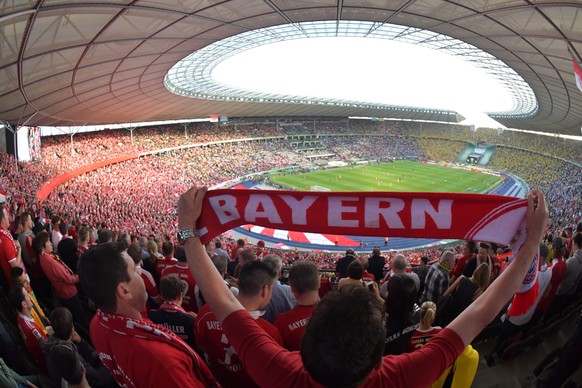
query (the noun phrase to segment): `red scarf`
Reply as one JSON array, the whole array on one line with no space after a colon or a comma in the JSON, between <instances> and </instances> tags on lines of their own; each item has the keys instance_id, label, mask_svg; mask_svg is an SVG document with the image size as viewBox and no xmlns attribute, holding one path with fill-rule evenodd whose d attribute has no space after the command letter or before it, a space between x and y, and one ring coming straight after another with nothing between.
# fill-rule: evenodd
<instances>
[{"instance_id":1,"label":"red scarf","mask_svg":"<svg viewBox=\"0 0 582 388\"><path fill-rule=\"evenodd\" d=\"M168 301L164 301L160 306L160 310L174 311L181 312L187 314L186 310L181 306L174 302Z\"/></svg>"},{"instance_id":2,"label":"red scarf","mask_svg":"<svg viewBox=\"0 0 582 388\"><path fill-rule=\"evenodd\" d=\"M518 252L526 237L525 224L527 200L518 198L493 195L453 193L371 192L327 192L219 189L210 191L205 196L202 212L197 224L203 244L209 242L218 234L244 224L254 224L269 228L305 232L344 235L475 240L493 242L511 246L513 252ZM513 314L518 314L536 299L538 291L537 282L537 255L514 301Z\"/></svg>"},{"instance_id":3,"label":"red scarf","mask_svg":"<svg viewBox=\"0 0 582 388\"><path fill-rule=\"evenodd\" d=\"M161 326L142 320L137 320L117 314L104 312L98 309L96 316L99 320L98 324L109 331L119 334L154 341L163 342L189 355L193 362L195 374L204 382L206 387L220 387L209 370L200 358L190 347L171 331ZM115 370L117 365L109 365L109 370Z\"/></svg>"}]
</instances>

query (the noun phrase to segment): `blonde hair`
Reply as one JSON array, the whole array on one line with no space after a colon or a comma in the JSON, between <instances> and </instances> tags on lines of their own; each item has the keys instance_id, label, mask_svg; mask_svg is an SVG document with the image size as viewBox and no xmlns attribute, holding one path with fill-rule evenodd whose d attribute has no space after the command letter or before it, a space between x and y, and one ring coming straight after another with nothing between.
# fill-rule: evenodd
<instances>
[{"instance_id":1,"label":"blonde hair","mask_svg":"<svg viewBox=\"0 0 582 388\"><path fill-rule=\"evenodd\" d=\"M436 316L436 309L437 307L435 303L431 301L426 301L421 305L420 312L420 319L423 324L427 326L431 326Z\"/></svg>"},{"instance_id":2,"label":"blonde hair","mask_svg":"<svg viewBox=\"0 0 582 388\"><path fill-rule=\"evenodd\" d=\"M481 263L475 270L472 277L471 276L471 281L478 287L473 297L473 301L479 297L487 288L490 282L490 271L488 263Z\"/></svg>"}]
</instances>

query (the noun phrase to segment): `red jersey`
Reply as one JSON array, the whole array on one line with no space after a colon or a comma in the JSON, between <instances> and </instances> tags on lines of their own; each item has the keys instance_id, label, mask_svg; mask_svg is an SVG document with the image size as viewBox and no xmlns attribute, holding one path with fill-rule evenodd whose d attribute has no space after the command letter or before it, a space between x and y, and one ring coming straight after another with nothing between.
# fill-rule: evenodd
<instances>
[{"instance_id":1,"label":"red jersey","mask_svg":"<svg viewBox=\"0 0 582 388\"><path fill-rule=\"evenodd\" d=\"M305 306L301 305L296 305L293 309L278 316L275 321L275 325L281 334L285 348L291 351L299 351L301 347L301 340L313 311L316 305Z\"/></svg>"},{"instance_id":2,"label":"red jersey","mask_svg":"<svg viewBox=\"0 0 582 388\"><path fill-rule=\"evenodd\" d=\"M257 383L248 375L240 359L224 333L223 333L221 325L214 314L210 309L208 303L201 308L196 320L195 327L195 337L198 344L204 350L207 355L210 366L217 380L225 387L258 387ZM257 322L259 329L267 333L269 338L282 346L282 341L281 336L276 328L266 320L259 318L253 321Z\"/></svg>"},{"instance_id":3,"label":"red jersey","mask_svg":"<svg viewBox=\"0 0 582 388\"><path fill-rule=\"evenodd\" d=\"M18 326L27 348L33 358L42 369L46 371L46 361L44 353L42 349L42 343L48 340L48 338L40 327L36 323L32 317L28 317L19 313L17 318Z\"/></svg>"},{"instance_id":4,"label":"red jersey","mask_svg":"<svg viewBox=\"0 0 582 388\"><path fill-rule=\"evenodd\" d=\"M161 276L173 275L186 282L187 283L187 287L184 293L183 301L182 306L184 310L189 311L198 312L198 307L196 302L195 291L196 281L192 275L187 263L176 262L175 261L175 265L168 266L162 271Z\"/></svg>"},{"instance_id":5,"label":"red jersey","mask_svg":"<svg viewBox=\"0 0 582 388\"><path fill-rule=\"evenodd\" d=\"M9 264L17 259L17 250L13 239L9 231L2 228L0 228L0 265L2 268L5 278L8 282L9 285L12 285L12 280L10 274L12 266L13 265Z\"/></svg>"},{"instance_id":6,"label":"red jersey","mask_svg":"<svg viewBox=\"0 0 582 388\"><path fill-rule=\"evenodd\" d=\"M303 365L300 352L291 352L287 351L270 338L251 316L245 310L239 310L226 317L223 323L223 331L231 340L232 346L243 361L248 372L260 386L271 387L322 387L308 373ZM445 370L452 364L463 351L465 347L463 342L457 333L452 330L445 328L424 347L412 353L395 356L383 356L381 367L374 369L360 387L365 388L394 386L399 387L425 387L429 386L440 377Z\"/></svg>"},{"instance_id":7,"label":"red jersey","mask_svg":"<svg viewBox=\"0 0 582 388\"><path fill-rule=\"evenodd\" d=\"M163 258L165 259L158 259L156 263L156 271L157 273L160 278L163 276L162 273L165 268L176 265L179 262L175 259L167 259Z\"/></svg>"},{"instance_id":8,"label":"red jersey","mask_svg":"<svg viewBox=\"0 0 582 388\"><path fill-rule=\"evenodd\" d=\"M205 386L196 372L193 360L188 354L166 343L124 334L113 330L109 330L103 327L98 316L97 315L91 320L90 331L91 338L101 360L121 387L201 387ZM206 368L200 359L201 368ZM160 326L162 331L167 329ZM152 321L147 321L150 325Z\"/></svg>"},{"instance_id":9,"label":"red jersey","mask_svg":"<svg viewBox=\"0 0 582 388\"><path fill-rule=\"evenodd\" d=\"M415 330L408 342L408 352L412 352L423 347L427 342L440 332L443 329L439 327L433 327L430 331L422 331L419 329Z\"/></svg>"},{"instance_id":10,"label":"red jersey","mask_svg":"<svg viewBox=\"0 0 582 388\"><path fill-rule=\"evenodd\" d=\"M159 293L158 288L153 277L150 272L142 268L140 270L140 276L144 282L147 294L152 298L159 296Z\"/></svg>"}]
</instances>

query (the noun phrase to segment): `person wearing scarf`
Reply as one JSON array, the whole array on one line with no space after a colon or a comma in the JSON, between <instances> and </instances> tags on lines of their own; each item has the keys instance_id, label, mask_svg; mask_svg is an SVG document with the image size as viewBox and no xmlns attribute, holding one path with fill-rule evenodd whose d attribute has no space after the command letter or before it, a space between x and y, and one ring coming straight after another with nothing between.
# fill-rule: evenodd
<instances>
[{"instance_id":1,"label":"person wearing scarf","mask_svg":"<svg viewBox=\"0 0 582 388\"><path fill-rule=\"evenodd\" d=\"M39 256L40 265L44 273L49 280L61 306L69 309L72 313L75 321L85 327L88 326L88 319L78 295L77 284L80 282L78 276L61 260L59 256L53 253L53 244L51 243L49 234L45 231L38 234L33 240L33 247Z\"/></svg>"},{"instance_id":2,"label":"person wearing scarf","mask_svg":"<svg viewBox=\"0 0 582 388\"><path fill-rule=\"evenodd\" d=\"M99 309L90 324L90 334L92 341L102 360L121 387L215 387L219 386L207 367L197 353L171 331L148 320L141 319L141 311L145 308L147 294L137 266L121 245L113 243L98 244L86 252L80 261L78 270L82 288Z\"/></svg>"},{"instance_id":3,"label":"person wearing scarf","mask_svg":"<svg viewBox=\"0 0 582 388\"><path fill-rule=\"evenodd\" d=\"M0 206L0 266L2 269L5 280L9 286L12 284L12 280L10 276L10 271L12 267L20 266L24 268L21 257L22 251L20 244L18 240L14 240L9 230L8 229L10 224L8 207Z\"/></svg>"},{"instance_id":4,"label":"person wearing scarf","mask_svg":"<svg viewBox=\"0 0 582 388\"><path fill-rule=\"evenodd\" d=\"M160 291L163 302L158 309L153 309L148 312L148 316L150 320L169 329L189 345L193 349L203 356L196 343L194 333L194 329L196 314L190 311L187 311L182 307L184 294L186 290L187 283L176 276L169 275L161 278L160 283Z\"/></svg>"},{"instance_id":5,"label":"person wearing scarf","mask_svg":"<svg viewBox=\"0 0 582 388\"><path fill-rule=\"evenodd\" d=\"M499 312L520 287L529 271L548 220L548 210L543 192L535 190L528 196L522 218L526 232L521 235L514 259L504 272L476 301L422 348L410 354L382 357L382 346L385 341L381 303L365 288L353 287L349 297L336 293L321 300L307 325L300 352L289 352L270 338L228 290L206 253L202 240L214 237L214 233L202 238L204 224L199 219L205 208L203 204L207 189L192 187L178 201L178 224L182 236L187 235L184 244L190 268L224 332L248 373L261 386L317 387L322 386L428 386L437 379L465 348Z\"/></svg>"}]
</instances>

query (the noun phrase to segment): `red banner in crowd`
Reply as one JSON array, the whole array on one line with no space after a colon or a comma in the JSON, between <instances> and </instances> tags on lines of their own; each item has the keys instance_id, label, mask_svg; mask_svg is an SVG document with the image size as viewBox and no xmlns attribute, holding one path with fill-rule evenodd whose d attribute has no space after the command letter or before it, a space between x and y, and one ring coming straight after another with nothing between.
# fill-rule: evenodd
<instances>
[{"instance_id":1,"label":"red banner in crowd","mask_svg":"<svg viewBox=\"0 0 582 388\"><path fill-rule=\"evenodd\" d=\"M198 227L202 231L202 242L207 242L220 233L244 224L253 224L271 228L305 232L368 236L477 240L494 242L506 245L517 242L520 236L514 237L523 225L527 204L525 199L492 195L449 193L345 192L314 192L222 189L209 191L206 195Z\"/></svg>"},{"instance_id":2,"label":"red banner in crowd","mask_svg":"<svg viewBox=\"0 0 582 388\"><path fill-rule=\"evenodd\" d=\"M314 192L222 189L207 192L197 227L201 233L201 239L205 244L218 234L244 224L254 224L270 228L304 232L367 236L456 239L484 241L510 245L513 252L518 252L526 237L525 224L527 200L494 195L447 193L347 192ZM525 313L538 296L537 275L538 256L533 260L519 290L513 299L509 315L513 316Z\"/></svg>"}]
</instances>

